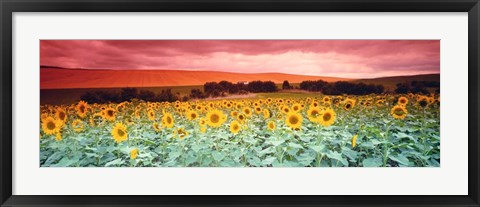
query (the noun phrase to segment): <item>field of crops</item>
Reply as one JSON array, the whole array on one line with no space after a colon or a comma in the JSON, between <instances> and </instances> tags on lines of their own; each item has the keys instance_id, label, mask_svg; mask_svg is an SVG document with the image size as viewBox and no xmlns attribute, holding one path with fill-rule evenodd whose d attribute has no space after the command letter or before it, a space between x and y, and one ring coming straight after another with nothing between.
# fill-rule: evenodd
<instances>
[{"instance_id":1,"label":"field of crops","mask_svg":"<svg viewBox=\"0 0 480 207\"><path fill-rule=\"evenodd\" d=\"M185 167L435 167L440 166L440 97L436 95L419 95L415 94L370 96L313 96L305 94L299 96L274 96L262 95L249 99L205 100L188 102L154 103L139 101L125 102L117 104L100 104L80 102L70 105L41 105L40 132L40 166L45 167Z\"/></svg>"}]
</instances>

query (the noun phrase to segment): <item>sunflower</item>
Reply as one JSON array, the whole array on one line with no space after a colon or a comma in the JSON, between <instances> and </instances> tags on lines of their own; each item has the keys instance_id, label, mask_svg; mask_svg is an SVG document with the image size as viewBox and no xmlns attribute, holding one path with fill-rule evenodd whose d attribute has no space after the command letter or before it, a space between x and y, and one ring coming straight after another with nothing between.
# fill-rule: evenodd
<instances>
[{"instance_id":1,"label":"sunflower","mask_svg":"<svg viewBox=\"0 0 480 207\"><path fill-rule=\"evenodd\" d=\"M254 109L256 114L258 114L262 113L262 111L261 107L255 107L255 109Z\"/></svg>"},{"instance_id":2,"label":"sunflower","mask_svg":"<svg viewBox=\"0 0 480 207\"><path fill-rule=\"evenodd\" d=\"M271 115L269 110L268 109L264 109L263 111L263 115L265 119L266 119L270 118Z\"/></svg>"},{"instance_id":3,"label":"sunflower","mask_svg":"<svg viewBox=\"0 0 480 207\"><path fill-rule=\"evenodd\" d=\"M114 121L116 118L116 113L115 109L114 109L110 107L108 108L107 108L102 112L103 118L109 121Z\"/></svg>"},{"instance_id":4,"label":"sunflower","mask_svg":"<svg viewBox=\"0 0 480 207\"><path fill-rule=\"evenodd\" d=\"M317 122L318 120L318 118L321 112L320 108L316 107L309 107L311 108L307 111L308 119L312 122Z\"/></svg>"},{"instance_id":5,"label":"sunflower","mask_svg":"<svg viewBox=\"0 0 480 207\"><path fill-rule=\"evenodd\" d=\"M134 113L135 118L139 119L141 115L141 111L136 109Z\"/></svg>"},{"instance_id":6,"label":"sunflower","mask_svg":"<svg viewBox=\"0 0 480 207\"><path fill-rule=\"evenodd\" d=\"M408 103L408 99L407 98L402 96L402 98L401 96L398 100L398 104L404 106L406 106Z\"/></svg>"},{"instance_id":7,"label":"sunflower","mask_svg":"<svg viewBox=\"0 0 480 207\"><path fill-rule=\"evenodd\" d=\"M96 126L95 125L95 122L93 118L94 117L90 117L89 121L89 125L92 127Z\"/></svg>"},{"instance_id":8,"label":"sunflower","mask_svg":"<svg viewBox=\"0 0 480 207\"><path fill-rule=\"evenodd\" d=\"M336 117L336 113L330 108L328 108L322 111L320 116L318 120L322 126L328 127L334 123Z\"/></svg>"},{"instance_id":9,"label":"sunflower","mask_svg":"<svg viewBox=\"0 0 480 207\"><path fill-rule=\"evenodd\" d=\"M292 129L299 129L302 125L303 118L302 117L300 114L293 112L291 112L286 115L285 123Z\"/></svg>"},{"instance_id":10,"label":"sunflower","mask_svg":"<svg viewBox=\"0 0 480 207\"><path fill-rule=\"evenodd\" d=\"M421 107L425 108L429 104L428 99L426 96L420 96L417 102Z\"/></svg>"},{"instance_id":11,"label":"sunflower","mask_svg":"<svg viewBox=\"0 0 480 207\"><path fill-rule=\"evenodd\" d=\"M184 128L179 128L174 131L174 136L177 137L177 135L179 139L182 139L189 135L190 134L186 131L185 130Z\"/></svg>"},{"instance_id":12,"label":"sunflower","mask_svg":"<svg viewBox=\"0 0 480 207\"><path fill-rule=\"evenodd\" d=\"M221 126L226 120L226 115L222 112L218 110L212 110L207 113L207 124L211 127L212 127L216 128Z\"/></svg>"},{"instance_id":13,"label":"sunflower","mask_svg":"<svg viewBox=\"0 0 480 207\"><path fill-rule=\"evenodd\" d=\"M275 122L273 121L269 121L267 125L268 130L274 131L276 127Z\"/></svg>"},{"instance_id":14,"label":"sunflower","mask_svg":"<svg viewBox=\"0 0 480 207\"><path fill-rule=\"evenodd\" d=\"M41 113L41 115L40 116L42 122L44 120L49 116L48 113Z\"/></svg>"},{"instance_id":15,"label":"sunflower","mask_svg":"<svg viewBox=\"0 0 480 207\"><path fill-rule=\"evenodd\" d=\"M292 109L294 112L298 112L302 110L303 109L302 105L297 103L296 105L295 103L292 107Z\"/></svg>"},{"instance_id":16,"label":"sunflower","mask_svg":"<svg viewBox=\"0 0 480 207\"><path fill-rule=\"evenodd\" d=\"M130 157L132 160L137 158L138 154L138 150L139 149L135 148L131 150L130 153Z\"/></svg>"},{"instance_id":17,"label":"sunflower","mask_svg":"<svg viewBox=\"0 0 480 207\"><path fill-rule=\"evenodd\" d=\"M161 131L161 128L158 122L154 122L152 125L153 129L157 132Z\"/></svg>"},{"instance_id":18,"label":"sunflower","mask_svg":"<svg viewBox=\"0 0 480 207\"><path fill-rule=\"evenodd\" d=\"M84 127L83 122L79 119L77 119L72 122L72 128L75 130L73 131L80 132L82 131Z\"/></svg>"},{"instance_id":19,"label":"sunflower","mask_svg":"<svg viewBox=\"0 0 480 207\"><path fill-rule=\"evenodd\" d=\"M252 114L252 112L250 108L248 107L244 107L242 111L243 111L244 114L248 117L250 117Z\"/></svg>"},{"instance_id":20,"label":"sunflower","mask_svg":"<svg viewBox=\"0 0 480 207\"><path fill-rule=\"evenodd\" d=\"M246 117L244 114L239 114L236 118L242 123L245 121Z\"/></svg>"},{"instance_id":21,"label":"sunflower","mask_svg":"<svg viewBox=\"0 0 480 207\"><path fill-rule=\"evenodd\" d=\"M352 147L353 149L356 145L356 141L358 136L356 133L352 138L351 143L352 141Z\"/></svg>"},{"instance_id":22,"label":"sunflower","mask_svg":"<svg viewBox=\"0 0 480 207\"><path fill-rule=\"evenodd\" d=\"M153 109L148 109L147 115L149 120L152 121L156 120L155 119L155 113Z\"/></svg>"},{"instance_id":23,"label":"sunflower","mask_svg":"<svg viewBox=\"0 0 480 207\"><path fill-rule=\"evenodd\" d=\"M288 106L283 106L282 105L281 110L284 114L289 114L291 110L290 109Z\"/></svg>"},{"instance_id":24,"label":"sunflower","mask_svg":"<svg viewBox=\"0 0 480 207\"><path fill-rule=\"evenodd\" d=\"M241 127L239 122L234 120L234 122L233 120L230 124L230 130L235 136L241 129Z\"/></svg>"},{"instance_id":25,"label":"sunflower","mask_svg":"<svg viewBox=\"0 0 480 207\"><path fill-rule=\"evenodd\" d=\"M394 106L391 110L391 115L396 119L404 119L408 113L407 109L404 107L400 105L398 105Z\"/></svg>"},{"instance_id":26,"label":"sunflower","mask_svg":"<svg viewBox=\"0 0 480 207\"><path fill-rule=\"evenodd\" d=\"M207 128L202 126L200 129L201 132L204 133L206 132Z\"/></svg>"},{"instance_id":27,"label":"sunflower","mask_svg":"<svg viewBox=\"0 0 480 207\"><path fill-rule=\"evenodd\" d=\"M113 138L117 144L123 141L127 140L128 136L128 133L125 126L121 123L117 123L114 128L113 128L111 133Z\"/></svg>"},{"instance_id":28,"label":"sunflower","mask_svg":"<svg viewBox=\"0 0 480 207\"><path fill-rule=\"evenodd\" d=\"M354 107L355 105L355 100L351 99L346 99L345 101L344 108L343 106L344 110L348 111Z\"/></svg>"},{"instance_id":29,"label":"sunflower","mask_svg":"<svg viewBox=\"0 0 480 207\"><path fill-rule=\"evenodd\" d=\"M49 116L44 119L42 123L42 128L45 134L49 135L53 135L54 134L59 133L62 125L62 122Z\"/></svg>"},{"instance_id":30,"label":"sunflower","mask_svg":"<svg viewBox=\"0 0 480 207\"><path fill-rule=\"evenodd\" d=\"M277 120L282 120L283 118L283 114L281 113L277 113L276 116Z\"/></svg>"},{"instance_id":31,"label":"sunflower","mask_svg":"<svg viewBox=\"0 0 480 207\"><path fill-rule=\"evenodd\" d=\"M187 119L191 121L191 120L195 120L198 116L198 115L199 114L194 111L191 110L187 112Z\"/></svg>"},{"instance_id":32,"label":"sunflower","mask_svg":"<svg viewBox=\"0 0 480 207\"><path fill-rule=\"evenodd\" d=\"M172 115L169 113L165 113L162 119L162 125L163 125L168 128L173 128L174 124L174 120Z\"/></svg>"},{"instance_id":33,"label":"sunflower","mask_svg":"<svg viewBox=\"0 0 480 207\"><path fill-rule=\"evenodd\" d=\"M379 107L383 106L383 105L385 102L386 101L381 99L376 101L376 105Z\"/></svg>"},{"instance_id":34,"label":"sunflower","mask_svg":"<svg viewBox=\"0 0 480 207\"><path fill-rule=\"evenodd\" d=\"M331 100L331 98L327 96L324 96L322 100L322 102L326 103L324 102L330 102Z\"/></svg>"},{"instance_id":35,"label":"sunflower","mask_svg":"<svg viewBox=\"0 0 480 207\"><path fill-rule=\"evenodd\" d=\"M238 114L238 112L236 111L231 111L230 115L233 117L236 117Z\"/></svg>"},{"instance_id":36,"label":"sunflower","mask_svg":"<svg viewBox=\"0 0 480 207\"><path fill-rule=\"evenodd\" d=\"M55 115L56 119L62 121L60 122L65 123L67 118L67 114L64 109L59 107L59 108L56 109L56 111Z\"/></svg>"},{"instance_id":37,"label":"sunflower","mask_svg":"<svg viewBox=\"0 0 480 207\"><path fill-rule=\"evenodd\" d=\"M62 135L59 131L57 134L56 132L55 139L57 141L61 141L62 139Z\"/></svg>"},{"instance_id":38,"label":"sunflower","mask_svg":"<svg viewBox=\"0 0 480 207\"><path fill-rule=\"evenodd\" d=\"M88 107L88 104L86 102L82 101L80 101L76 106L76 110L77 114L79 117L83 118L86 116L88 109L87 111Z\"/></svg>"},{"instance_id":39,"label":"sunflower","mask_svg":"<svg viewBox=\"0 0 480 207\"><path fill-rule=\"evenodd\" d=\"M203 127L206 126L207 122L207 119L205 118L201 118L199 121L199 125Z\"/></svg>"}]
</instances>

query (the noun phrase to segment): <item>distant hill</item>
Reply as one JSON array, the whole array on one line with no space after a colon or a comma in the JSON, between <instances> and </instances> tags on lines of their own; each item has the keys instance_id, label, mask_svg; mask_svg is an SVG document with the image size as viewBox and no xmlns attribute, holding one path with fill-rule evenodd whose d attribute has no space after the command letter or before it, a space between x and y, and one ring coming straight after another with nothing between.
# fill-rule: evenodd
<instances>
[{"instance_id":1,"label":"distant hill","mask_svg":"<svg viewBox=\"0 0 480 207\"><path fill-rule=\"evenodd\" d=\"M57 89L80 88L108 88L131 87L153 87L176 86L185 86L202 85L206 82L218 82L223 80L235 83L243 81L253 81L257 80L266 81L272 81L279 84L286 80L292 83L298 83L307 80L323 80L329 82L342 81L351 81L352 79L332 77L296 75L280 73L262 73L252 74L209 71L164 70L97 70L75 69L62 69L56 68L43 68L40 72L40 89Z\"/></svg>"},{"instance_id":2,"label":"distant hill","mask_svg":"<svg viewBox=\"0 0 480 207\"><path fill-rule=\"evenodd\" d=\"M384 85L386 89L395 89L397 83L403 83L413 81L435 81L440 82L440 74L425 74L423 75L402 76L383 77L379 78L367 79L363 79L353 80L353 82L362 82L368 84L372 84L370 83L376 84L380 84Z\"/></svg>"},{"instance_id":3,"label":"distant hill","mask_svg":"<svg viewBox=\"0 0 480 207\"><path fill-rule=\"evenodd\" d=\"M308 80L323 80L328 82L343 81L362 82L368 84L382 84L388 89L394 89L397 83L413 81L440 81L440 74L415 75L411 76L401 76L385 77L369 79L352 79L335 77L299 75L279 73L262 73L252 74L210 71L163 70L127 70L89 69L69 69L57 67L42 66L40 71L41 89L61 89L84 88L110 88L133 87L155 87L178 86L191 86L202 85L206 82L218 82L224 80L235 83L239 82L260 80L263 81L272 81L280 85L285 79L292 83L298 83Z\"/></svg>"}]
</instances>

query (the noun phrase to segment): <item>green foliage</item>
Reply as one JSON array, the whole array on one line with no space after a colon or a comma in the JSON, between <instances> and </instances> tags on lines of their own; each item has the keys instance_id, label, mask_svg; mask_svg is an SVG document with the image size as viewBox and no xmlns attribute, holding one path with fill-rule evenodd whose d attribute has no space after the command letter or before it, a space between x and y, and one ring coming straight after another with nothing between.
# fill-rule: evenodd
<instances>
[{"instance_id":1,"label":"green foliage","mask_svg":"<svg viewBox=\"0 0 480 207\"><path fill-rule=\"evenodd\" d=\"M381 106L365 107L359 105L347 112L340 106L332 106L337 116L333 126L325 127L308 120L307 115L308 105L300 112L304 118L301 130L292 130L284 122L284 118L277 119L276 106L265 105L261 108L268 108L272 114L272 118L264 118L262 114L253 114L242 127L241 131L235 135L230 132L229 123L236 118L230 116L231 109L220 108L227 116L226 122L219 128L207 128L206 132L202 133L197 119L193 121L187 120L184 114L177 112L173 107L157 109L155 121L150 121L144 112L138 120L133 115L136 107L142 104L138 102L131 102L124 112L117 114L116 121L111 122L97 118L91 127L87 118L83 120L85 127L81 132L74 132L71 122L79 117L70 109L68 118L62 131L62 141L56 141L54 135L41 134L40 145L40 163L42 167L200 167L377 167L440 167L440 132L439 107L433 104L424 109L413 103L407 105L408 115L404 120L394 119L390 114L391 106ZM115 122L126 122L126 120L134 120L131 124L127 124L128 140L118 144L114 142L111 132ZM164 128L157 132L152 126L153 122L161 123L162 110L173 114L175 122L175 128ZM189 133L181 139L173 132L180 127ZM131 160L130 153L132 149L138 149L138 157ZM277 128L272 131L267 129L268 121L273 121ZM300 97L289 97L296 101L306 101L303 93ZM352 137L357 134L356 146L352 147ZM200 117L205 117L205 112L198 112ZM189 104L202 104L192 102Z\"/></svg>"}]
</instances>

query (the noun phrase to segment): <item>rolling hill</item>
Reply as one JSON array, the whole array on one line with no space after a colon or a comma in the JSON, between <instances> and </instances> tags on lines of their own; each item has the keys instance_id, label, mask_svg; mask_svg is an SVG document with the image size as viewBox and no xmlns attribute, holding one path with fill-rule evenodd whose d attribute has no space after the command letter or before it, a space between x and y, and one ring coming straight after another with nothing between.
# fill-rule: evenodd
<instances>
[{"instance_id":1,"label":"rolling hill","mask_svg":"<svg viewBox=\"0 0 480 207\"><path fill-rule=\"evenodd\" d=\"M202 85L206 82L218 82L223 80L235 83L242 81L252 81L257 80L266 81L270 80L276 83L282 83L285 79L292 83L298 83L307 80L323 80L329 82L333 82L342 80L349 81L353 79L330 77L297 75L278 73L263 73L251 74L209 71L195 71L163 70L97 70L75 69L47 68L40 69L40 89L58 89L81 88L109 88L132 87L153 87L176 86L183 86Z\"/></svg>"},{"instance_id":2,"label":"rolling hill","mask_svg":"<svg viewBox=\"0 0 480 207\"><path fill-rule=\"evenodd\" d=\"M383 77L370 79L365 79L351 80L354 82L362 82L366 84L382 84L387 89L393 89L395 88L397 83L401 83L413 81L435 81L440 82L440 74L421 74L423 75L402 76Z\"/></svg>"}]
</instances>

